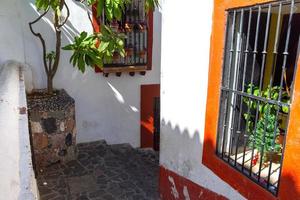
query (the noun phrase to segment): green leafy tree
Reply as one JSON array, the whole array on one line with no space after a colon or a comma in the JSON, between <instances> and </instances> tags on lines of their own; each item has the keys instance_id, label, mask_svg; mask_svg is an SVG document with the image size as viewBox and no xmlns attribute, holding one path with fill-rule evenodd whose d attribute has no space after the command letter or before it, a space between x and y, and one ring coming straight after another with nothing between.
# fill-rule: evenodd
<instances>
[{"instance_id":1,"label":"green leafy tree","mask_svg":"<svg viewBox=\"0 0 300 200\"><path fill-rule=\"evenodd\" d=\"M35 4L38 10L44 12L36 19L28 24L33 35L39 39L42 45L43 57L43 63L45 71L47 75L47 87L49 95L53 93L53 79L57 71L59 65L61 49L61 28L65 25L70 15L70 11L65 0L36 0ZM93 33L89 35L85 32L80 33L77 37L76 35L72 44L67 45L62 49L72 51L72 55L69 62L75 67L77 67L81 72L85 72L86 66L94 67L96 66L103 67L103 61L105 60L110 61L115 53L119 54L123 57L125 56L124 43L125 35L114 31L110 27L105 25L101 25L101 32L97 33ZM94 5L96 5L96 12L99 17L104 11L108 21L116 20L120 20L127 4L131 4L131 0L82 0L79 2L83 4L87 7ZM48 12L52 12L54 16L53 24L56 36L56 45L55 50L47 51L46 43L42 35L33 29L33 25L42 19ZM145 9L147 13L159 5L158 0L145 0ZM67 13L66 17L62 17L62 11L65 7ZM88 19L92 22L88 11ZM96 44L100 42L100 46Z\"/></svg>"},{"instance_id":2,"label":"green leafy tree","mask_svg":"<svg viewBox=\"0 0 300 200\"><path fill-rule=\"evenodd\" d=\"M290 108L287 106L280 106L275 104L271 104L263 101L258 102L255 100L245 97L247 98L242 99L247 106L249 110L249 112L244 113L244 118L246 121L246 130L249 135L248 146L256 149L259 151L263 150L264 153L273 152L277 153L281 153L282 148L281 144L274 142L274 138L276 139L280 134L280 126L281 120L277 119L277 112L288 113ZM288 93L278 86L271 87L269 86L264 90L260 91L258 87L250 84L247 88L247 93L255 96L276 101L278 101L280 91L281 89L282 95L281 102L288 104L290 100ZM258 119L255 127L256 112L258 112ZM266 155L262 155L264 160L266 159Z\"/></svg>"}]
</instances>

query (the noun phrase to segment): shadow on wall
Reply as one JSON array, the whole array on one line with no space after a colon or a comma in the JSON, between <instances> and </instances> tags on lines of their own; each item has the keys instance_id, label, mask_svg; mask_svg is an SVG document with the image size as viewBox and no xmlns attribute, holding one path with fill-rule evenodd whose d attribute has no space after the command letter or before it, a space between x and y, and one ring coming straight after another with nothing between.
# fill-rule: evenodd
<instances>
[{"instance_id":1,"label":"shadow on wall","mask_svg":"<svg viewBox=\"0 0 300 200\"><path fill-rule=\"evenodd\" d=\"M160 194L163 199L227 199L223 195L225 194L232 199L243 199L239 195L234 193L229 187L224 184L216 177L212 176L212 173L206 168L202 166L202 150L203 146L201 140L202 137L198 131L192 133L186 128L182 129L178 124L174 125L169 121L167 123L163 118L161 122L160 161Z\"/></svg>"},{"instance_id":2,"label":"shadow on wall","mask_svg":"<svg viewBox=\"0 0 300 200\"><path fill-rule=\"evenodd\" d=\"M200 163L202 155L202 144L200 139L200 135L198 131L193 132L195 133L190 133L188 129L186 128L182 130L178 125L173 125L170 121L166 122L163 118L161 124L161 134L160 138L161 142L160 141L161 146L160 146L162 154L160 158L161 158L161 164L165 164L172 167L171 170L178 171L182 175L186 177L190 177L192 169Z\"/></svg>"},{"instance_id":3,"label":"shadow on wall","mask_svg":"<svg viewBox=\"0 0 300 200\"><path fill-rule=\"evenodd\" d=\"M300 199L300 188L298 187L296 187L296 182L295 176L298 176L294 174L282 174L281 181L280 185L288 185L288 188L285 188L285 192L281 192L279 189L279 193L281 197L282 195L282 199ZM299 185L299 182L298 183Z\"/></svg>"},{"instance_id":4,"label":"shadow on wall","mask_svg":"<svg viewBox=\"0 0 300 200\"><path fill-rule=\"evenodd\" d=\"M210 170L202 164L203 143L201 137L204 136L197 131L191 133L187 128L183 129L178 124L174 125L169 121L167 123L163 118L161 122L160 162L161 170L160 191L164 198L165 199L176 199L176 195L180 199L187 199L187 193L191 199L207 199L211 198L216 199L224 199L225 196L230 199L244 199L244 197ZM280 187L279 192L280 199L300 199L300 189L296 185L298 179L296 174L282 174L281 179L280 186L287 185L290 187L284 188ZM249 197L256 198L255 190L265 190L258 185L250 181L248 182L254 185L254 191L249 193ZM209 148L215 152L214 141L208 140L204 141L205 148ZM241 173L230 167L232 174L224 171L229 176L235 177L235 173ZM240 184L238 180L236 180L236 184ZM246 183L248 178L245 175ZM216 167L221 168L221 165ZM173 196L168 196L169 193Z\"/></svg>"},{"instance_id":5,"label":"shadow on wall","mask_svg":"<svg viewBox=\"0 0 300 200\"><path fill-rule=\"evenodd\" d=\"M49 44L49 41L53 41L55 34L52 23L53 19L53 15L50 10L46 16L42 18L39 22L33 25L34 30L43 30L41 34L45 39L47 50L50 53L51 49L55 49L54 47L55 43L51 42ZM74 38L74 36L81 34L80 33L76 27L70 22L70 17L69 19L62 28L62 41L72 42ZM33 13L31 21L32 21L40 16L43 12L43 11L37 12L34 4L35 0L31 0L30 5ZM49 36L50 31L52 35L51 40L46 37L49 37ZM63 16L67 15L66 14L65 8L63 11ZM74 15L75 14L71 11L70 15ZM79 5L81 3L76 2L75 4ZM73 1L72 2L68 2L74 4Z\"/></svg>"}]
</instances>

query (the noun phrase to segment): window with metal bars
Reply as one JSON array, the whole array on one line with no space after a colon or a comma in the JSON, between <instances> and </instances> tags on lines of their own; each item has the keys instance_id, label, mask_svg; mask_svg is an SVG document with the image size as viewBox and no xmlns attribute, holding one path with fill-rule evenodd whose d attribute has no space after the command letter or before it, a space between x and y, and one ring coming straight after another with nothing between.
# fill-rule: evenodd
<instances>
[{"instance_id":1,"label":"window with metal bars","mask_svg":"<svg viewBox=\"0 0 300 200\"><path fill-rule=\"evenodd\" d=\"M289 114L292 97L292 90L299 48L300 18L300 1L280 1L248 7L228 10L228 14L224 54L223 69L217 143L217 155L233 167L275 195L278 194L279 185Z\"/></svg>"},{"instance_id":2,"label":"window with metal bars","mask_svg":"<svg viewBox=\"0 0 300 200\"><path fill-rule=\"evenodd\" d=\"M149 21L148 16L145 12L145 0L132 0L130 4L128 4L122 14L122 18L120 21L114 20L112 22L108 22L106 18L105 11L101 16L97 18L97 23L99 24L103 23L111 27L114 31L126 34L125 45L125 50L126 56L122 57L119 53L114 53L112 60L104 62L104 68L129 67L139 67L145 70L147 69L148 59L148 39L149 31L148 33L149 25Z\"/></svg>"}]
</instances>

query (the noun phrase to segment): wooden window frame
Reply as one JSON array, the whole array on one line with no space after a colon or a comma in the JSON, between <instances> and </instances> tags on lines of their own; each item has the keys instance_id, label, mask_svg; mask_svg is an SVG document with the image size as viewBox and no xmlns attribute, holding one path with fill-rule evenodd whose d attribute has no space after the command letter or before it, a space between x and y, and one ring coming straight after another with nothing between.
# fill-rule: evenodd
<instances>
[{"instance_id":1,"label":"wooden window frame","mask_svg":"<svg viewBox=\"0 0 300 200\"><path fill-rule=\"evenodd\" d=\"M300 156L293 156L296 155L300 155L300 134L299 130L300 124L300 70L296 70L293 92L293 99L291 105L290 119L289 122L287 132L281 178L280 184L278 188L278 196L276 197L269 192L229 165L217 156L216 151L218 119L219 118L220 90L222 78L223 55L224 51L226 22L227 17L226 10L239 7L252 6L257 4L275 2L268 0L230 0L226 1L215 1L213 17L213 21L210 52L209 76L207 97L206 114L202 163L206 166L224 181L236 190L247 199L296 199L300 197L300 169L299 165L300 161ZM297 69L300 68L300 60L298 56L297 61Z\"/></svg>"},{"instance_id":2,"label":"wooden window frame","mask_svg":"<svg viewBox=\"0 0 300 200\"><path fill-rule=\"evenodd\" d=\"M153 11L150 10L148 14L148 18L147 43L147 64L144 69L141 69L141 67L134 66L126 67L126 68L121 66L119 67L113 67L109 73L128 72L140 72L152 70L152 61L153 41ZM96 5L93 5L92 8L92 20L94 32L100 32L100 27L102 25L97 22L97 18ZM103 70L97 67L95 67L95 71L96 73L100 73L104 71Z\"/></svg>"}]
</instances>

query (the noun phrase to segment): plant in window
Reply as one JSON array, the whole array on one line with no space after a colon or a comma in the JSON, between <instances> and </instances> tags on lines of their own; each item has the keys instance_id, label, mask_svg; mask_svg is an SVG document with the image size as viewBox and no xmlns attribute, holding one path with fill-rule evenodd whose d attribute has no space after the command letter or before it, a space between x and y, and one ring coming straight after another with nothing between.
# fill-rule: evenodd
<instances>
[{"instance_id":1,"label":"plant in window","mask_svg":"<svg viewBox=\"0 0 300 200\"><path fill-rule=\"evenodd\" d=\"M61 30L67 21L71 12L65 0L36 0L35 4L38 10L43 12L37 19L29 23L30 29L33 35L40 39L42 46L43 56L42 58L47 77L47 90L49 94L53 94L53 79L57 71L59 65L61 49ZM93 33L89 36L86 32L82 32L79 36L75 37L73 43L64 47L63 49L72 51L73 53L70 60L73 66L78 68L82 72L84 72L86 66L95 67L93 66L103 67L103 60L112 60L115 51L124 57L125 56L124 43L124 34L120 34L113 30L108 26L102 24L100 33ZM131 3L131 0L79 0L85 6L97 5L96 8L97 16L100 16L104 10L107 22L112 22L120 20L123 12L127 5ZM34 32L33 25L41 20L49 11L53 13L54 17L53 24L56 36L56 44L55 51L52 50L48 52L46 47L46 43L41 33ZM153 9L159 5L158 0L145 0L145 8L146 12ZM66 16L62 15L64 7L67 12ZM88 11L88 19L92 22ZM100 41L100 45L96 45Z\"/></svg>"},{"instance_id":2,"label":"plant in window","mask_svg":"<svg viewBox=\"0 0 300 200\"><path fill-rule=\"evenodd\" d=\"M244 118L246 121L246 130L249 135L248 146L255 149L259 152L263 152L262 158L265 163L270 159L270 156L281 156L282 150L282 145L279 141L280 133L280 125L282 121L277 118L277 111L281 113L288 113L289 107L285 106L281 106L261 101L259 103L255 100L247 98L244 98L243 101L247 106L249 112L244 113ZM288 93L278 86L268 87L264 90L260 91L258 87L251 84L249 84L247 88L247 93L258 97L262 97L267 99L278 101L280 91L282 95L281 102L285 103L289 103L290 99ZM256 112L258 112L257 121L255 127ZM257 158L257 155L253 156Z\"/></svg>"}]
</instances>

